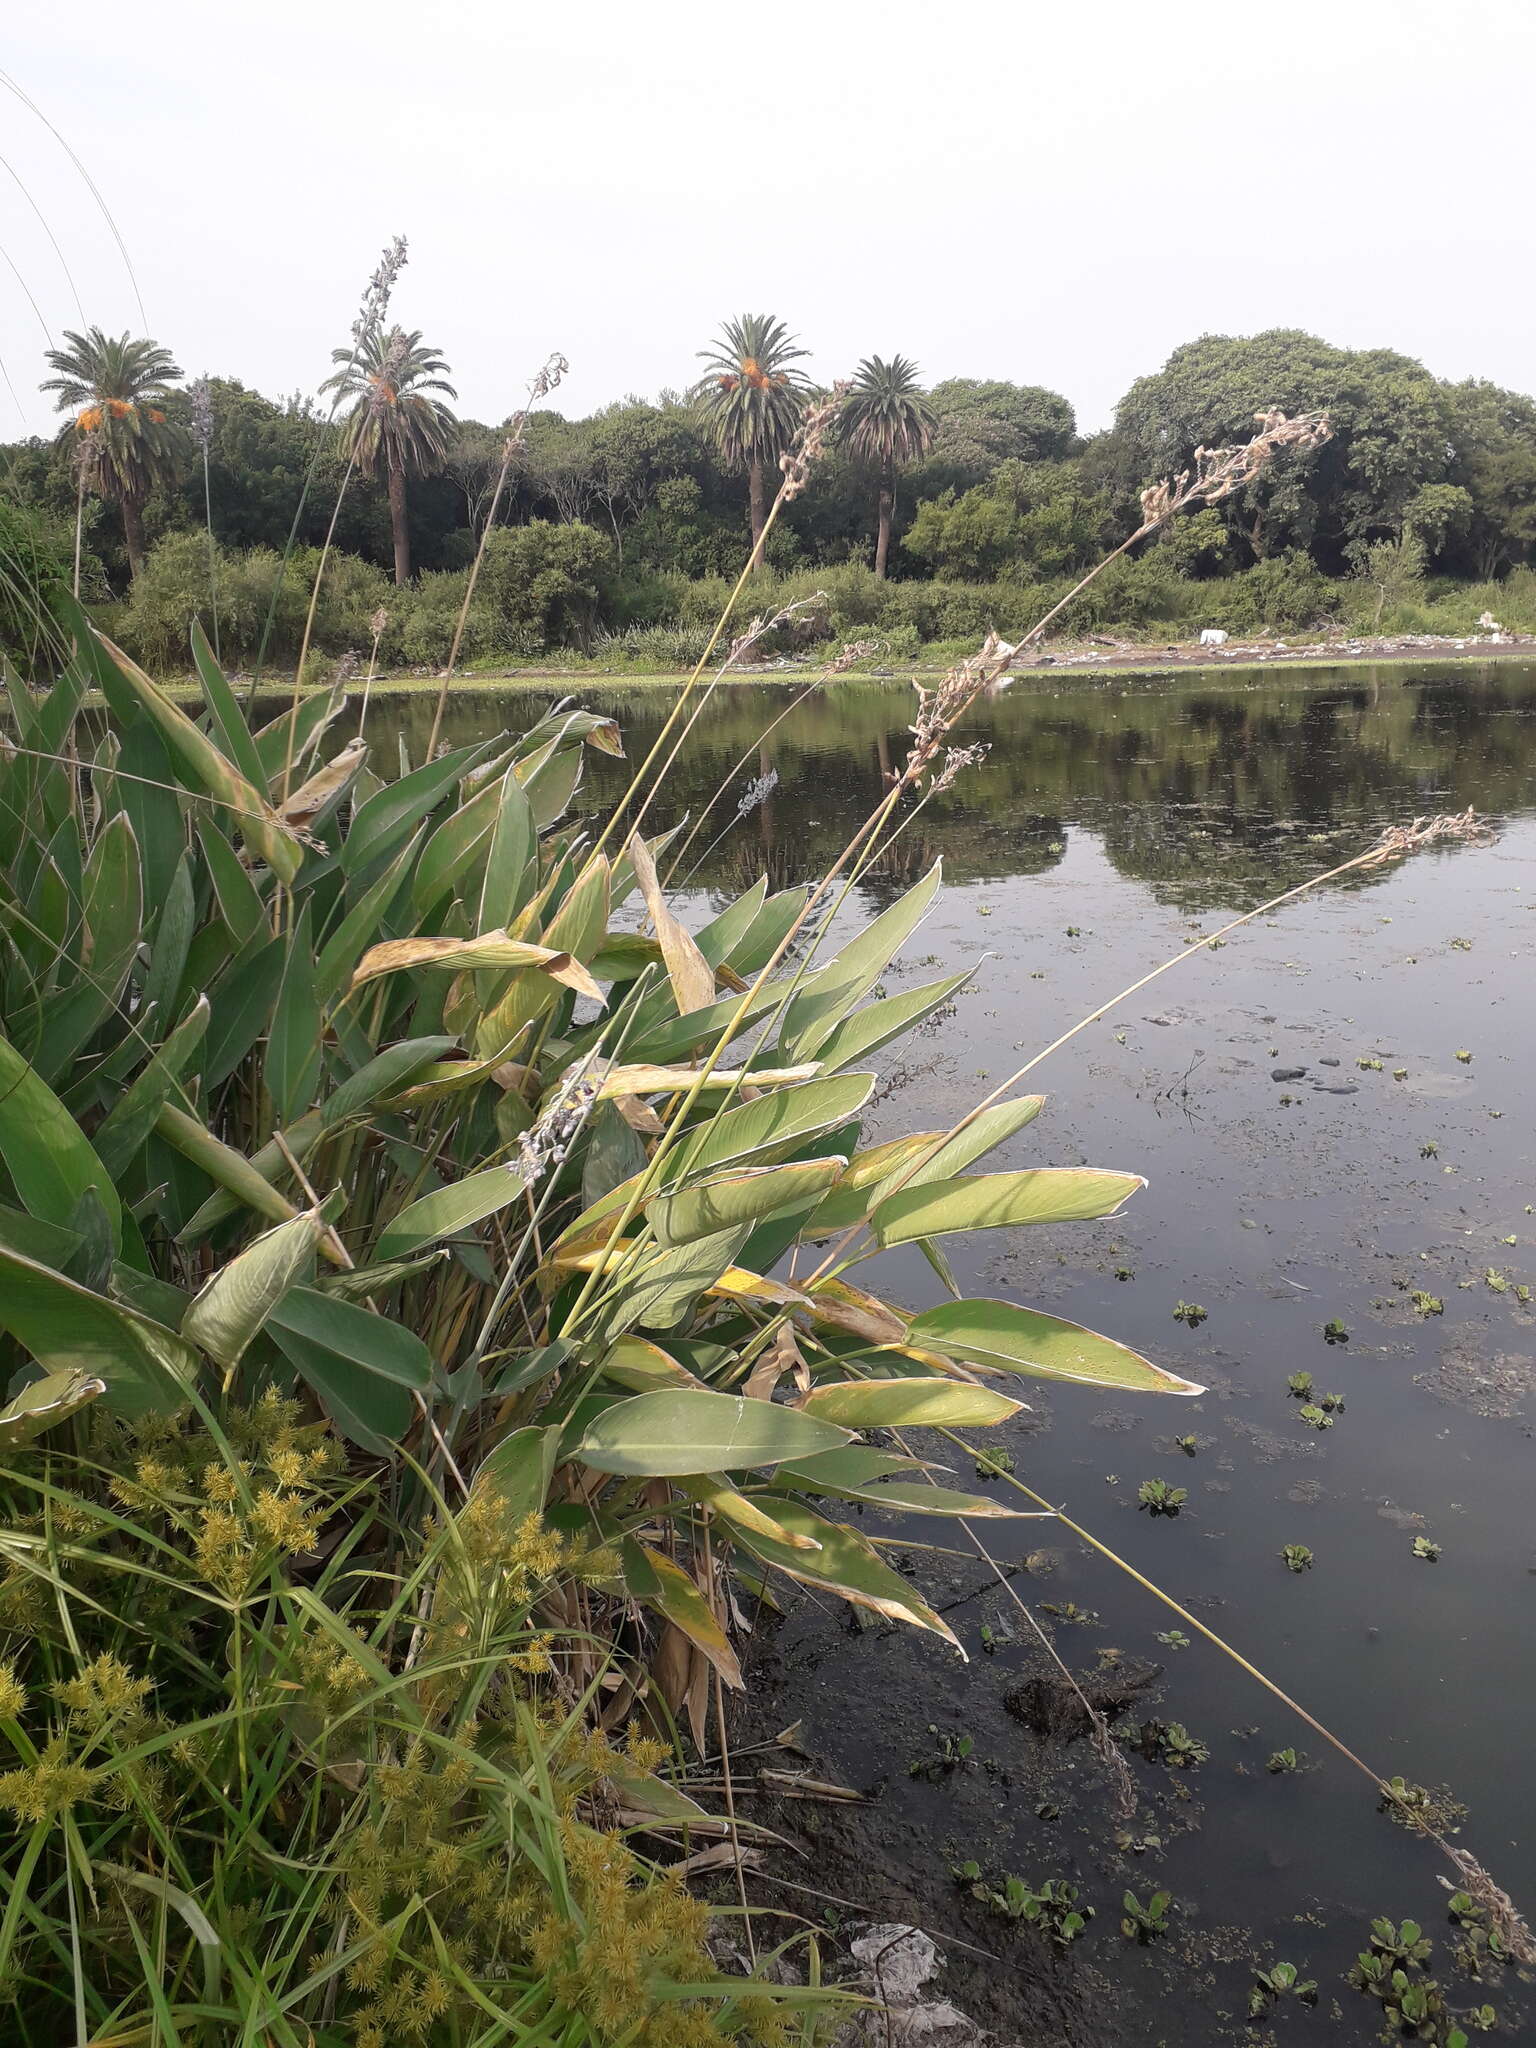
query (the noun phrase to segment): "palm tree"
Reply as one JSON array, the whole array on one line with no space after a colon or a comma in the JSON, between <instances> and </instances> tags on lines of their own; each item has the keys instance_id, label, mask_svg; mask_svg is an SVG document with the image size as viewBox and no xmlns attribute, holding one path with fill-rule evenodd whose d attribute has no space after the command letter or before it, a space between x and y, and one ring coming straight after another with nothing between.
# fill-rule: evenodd
<instances>
[{"instance_id":1,"label":"palm tree","mask_svg":"<svg viewBox=\"0 0 1536 2048\"><path fill-rule=\"evenodd\" d=\"M842 432L852 455L875 466L878 472L876 577L885 578L895 497L895 470L923 457L931 446L936 427L935 415L918 384L918 366L898 354L888 362L875 355L860 363L842 417Z\"/></svg>"},{"instance_id":2,"label":"palm tree","mask_svg":"<svg viewBox=\"0 0 1536 2048\"><path fill-rule=\"evenodd\" d=\"M370 327L353 347L333 350L333 360L342 366L322 387L354 401L346 429L347 451L365 477L385 471L392 528L396 584L405 585L411 577L406 498L406 475L425 475L443 466L456 416L433 393L456 397L456 390L442 377L450 365L422 341L421 332Z\"/></svg>"},{"instance_id":3,"label":"palm tree","mask_svg":"<svg viewBox=\"0 0 1536 2048\"><path fill-rule=\"evenodd\" d=\"M764 471L791 441L810 385L802 372L787 366L805 355L781 322L768 315L746 315L725 323L713 347L698 353L711 369L692 387L691 396L710 426L722 461L731 469L746 469L749 481L749 505L753 546L761 540L766 514Z\"/></svg>"},{"instance_id":4,"label":"palm tree","mask_svg":"<svg viewBox=\"0 0 1536 2048\"><path fill-rule=\"evenodd\" d=\"M70 447L79 485L80 510L88 488L116 503L121 515L131 574L136 577L144 560L143 506L153 486L173 480L186 437L163 410L171 382L183 373L167 351L148 338L107 337L98 326L81 333L65 331L66 348L47 351L46 361L58 374L39 387L56 395L56 409L74 414L60 433L60 442Z\"/></svg>"}]
</instances>

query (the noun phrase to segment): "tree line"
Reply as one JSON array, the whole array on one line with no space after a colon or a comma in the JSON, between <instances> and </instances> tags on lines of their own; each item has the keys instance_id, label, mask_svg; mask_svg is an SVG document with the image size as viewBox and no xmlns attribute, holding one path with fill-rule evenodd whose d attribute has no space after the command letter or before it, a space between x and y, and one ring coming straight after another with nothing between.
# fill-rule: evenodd
<instances>
[{"instance_id":1,"label":"tree line","mask_svg":"<svg viewBox=\"0 0 1536 2048\"><path fill-rule=\"evenodd\" d=\"M1214 578L1286 557L1332 577L1360 571L1384 544L1449 577L1489 580L1536 560L1536 401L1481 380L1447 383L1393 350L1344 350L1300 331L1274 330L1251 337L1202 336L1129 388L1108 431L1082 436L1067 398L1034 384L952 377L925 389L917 366L902 354L866 357L849 383L829 451L767 538L765 562L777 572L865 563L878 579L1042 583L1080 569L1135 528L1141 487L1190 463L1196 449L1247 438L1256 412L1327 409L1335 431L1321 452L1275 464L1260 482L1177 528L1162 544L1183 576ZM268 399L230 377L184 379L171 353L150 339L88 329L49 354L47 389L64 415L60 433L0 449L0 480L13 526L19 508L91 598L125 594L156 544L203 529L226 552L318 545L333 525L335 546L391 572L396 583L465 567L483 527L501 466L504 429L457 415L449 361L419 333L373 325L335 352L336 367L317 398ZM762 530L782 454L816 394L798 338L773 315L745 315L722 326L689 385L571 419L553 408L533 412L496 513L499 524L587 529L562 545L604 584L612 617L643 616L647 580L728 574Z\"/></svg>"}]
</instances>

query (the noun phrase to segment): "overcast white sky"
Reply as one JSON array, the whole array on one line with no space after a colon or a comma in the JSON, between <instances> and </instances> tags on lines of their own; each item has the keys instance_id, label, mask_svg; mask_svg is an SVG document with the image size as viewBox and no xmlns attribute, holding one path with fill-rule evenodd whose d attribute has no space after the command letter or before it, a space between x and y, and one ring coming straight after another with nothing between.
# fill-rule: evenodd
<instances>
[{"instance_id":1,"label":"overcast white sky","mask_svg":"<svg viewBox=\"0 0 1536 2048\"><path fill-rule=\"evenodd\" d=\"M1042 383L1069 395L1085 428L1103 425L1128 382L1196 334L1301 325L1344 345L1395 345L1441 373L1535 389L1530 143L1536 8L1527 0L1123 0L719 5L684 0L529 7L520 0L237 1L165 0L141 21L104 0L24 8L11 0L0 62L74 148L110 208L131 256L145 310L87 185L42 121L0 88L0 243L52 331L80 325L80 307L23 185L60 244L89 323L151 331L188 371L232 374L273 395L316 387L385 240L403 231L412 251L393 309L449 357L466 415L501 419L550 348L570 356L566 412L690 380L696 351L726 314L769 309L787 320L829 379L870 351L913 355L929 380L964 374ZM15 273L0 263L0 439L53 424L37 386L45 334Z\"/></svg>"}]
</instances>

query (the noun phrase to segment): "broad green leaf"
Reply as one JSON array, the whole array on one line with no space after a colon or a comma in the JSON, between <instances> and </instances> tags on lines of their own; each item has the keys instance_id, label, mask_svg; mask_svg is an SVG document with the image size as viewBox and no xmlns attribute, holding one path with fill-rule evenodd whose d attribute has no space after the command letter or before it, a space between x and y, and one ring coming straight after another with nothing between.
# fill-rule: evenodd
<instances>
[{"instance_id":1,"label":"broad green leaf","mask_svg":"<svg viewBox=\"0 0 1536 2048\"><path fill-rule=\"evenodd\" d=\"M674 1014L669 988L660 992L665 1004L628 1034L624 1047L626 1059L667 1064L712 1047L732 1026L737 1036L779 1005L788 985L783 979L767 985L751 998L733 995L683 1017ZM600 1020L573 1040L573 1053L585 1052L611 1036L612 1027L606 1020Z\"/></svg>"},{"instance_id":2,"label":"broad green leaf","mask_svg":"<svg viewBox=\"0 0 1536 2048\"><path fill-rule=\"evenodd\" d=\"M447 1254L443 1248L435 1248L410 1259L365 1265L321 1275L316 1282L320 1290L341 1299L355 1301L372 1300L385 1295L407 1279L440 1263Z\"/></svg>"},{"instance_id":3,"label":"broad green leaf","mask_svg":"<svg viewBox=\"0 0 1536 2048\"><path fill-rule=\"evenodd\" d=\"M139 848L128 816L119 811L99 836L84 870L82 886L84 923L79 970L68 976L49 1008L38 1050L38 1068L47 1078L57 1078L113 1011L121 995L143 933L143 915Z\"/></svg>"},{"instance_id":4,"label":"broad green leaf","mask_svg":"<svg viewBox=\"0 0 1536 2048\"><path fill-rule=\"evenodd\" d=\"M801 1403L801 1412L855 1430L928 1426L991 1426L1021 1412L1026 1405L992 1389L943 1378L905 1378L828 1383L814 1387Z\"/></svg>"},{"instance_id":5,"label":"broad green leaf","mask_svg":"<svg viewBox=\"0 0 1536 2048\"><path fill-rule=\"evenodd\" d=\"M251 736L269 788L280 784L291 765L295 777L302 775L304 762L345 706L346 693L344 684L328 690L317 690L306 696L296 708L291 705Z\"/></svg>"},{"instance_id":6,"label":"broad green leaf","mask_svg":"<svg viewBox=\"0 0 1536 2048\"><path fill-rule=\"evenodd\" d=\"M211 1091L229 1077L267 1029L283 978L290 940L286 937L261 940L210 989L211 1016L204 1053L203 1070L205 1086Z\"/></svg>"},{"instance_id":7,"label":"broad green leaf","mask_svg":"<svg viewBox=\"0 0 1536 2048\"><path fill-rule=\"evenodd\" d=\"M204 867L211 882L220 915L240 949L268 926L267 910L258 889L227 836L213 819L197 818L195 827L204 858Z\"/></svg>"},{"instance_id":8,"label":"broad green leaf","mask_svg":"<svg viewBox=\"0 0 1536 2048\"><path fill-rule=\"evenodd\" d=\"M883 1185L945 1140L943 1132L927 1132L896 1139L856 1152L837 1184L818 1206L801 1233L806 1238L823 1237L863 1221Z\"/></svg>"},{"instance_id":9,"label":"broad green leaf","mask_svg":"<svg viewBox=\"0 0 1536 2048\"><path fill-rule=\"evenodd\" d=\"M596 979L602 982L625 982L633 980L648 966L664 965L660 944L655 938L637 933L609 933L587 964Z\"/></svg>"},{"instance_id":10,"label":"broad green leaf","mask_svg":"<svg viewBox=\"0 0 1536 2048\"><path fill-rule=\"evenodd\" d=\"M244 841L285 883L294 881L303 858L303 848L295 836L284 826L262 792L243 776L189 717L174 704L132 660L104 636L100 636L102 648L142 710L155 727L187 777L199 789L220 801L222 816L236 827Z\"/></svg>"},{"instance_id":11,"label":"broad green leaf","mask_svg":"<svg viewBox=\"0 0 1536 2048\"><path fill-rule=\"evenodd\" d=\"M754 1468L832 1448L849 1440L848 1432L788 1408L750 1398L681 1389L646 1393L615 1404L594 1420L577 1448L581 1459L596 1470L633 1476L664 1477Z\"/></svg>"},{"instance_id":12,"label":"broad green leaf","mask_svg":"<svg viewBox=\"0 0 1536 2048\"><path fill-rule=\"evenodd\" d=\"M114 1175L123 1173L153 1131L161 1108L177 1086L204 1039L210 1014L207 998L201 995L182 1023L178 1025L115 1104L94 1134L94 1147L104 1166Z\"/></svg>"},{"instance_id":13,"label":"broad green leaf","mask_svg":"<svg viewBox=\"0 0 1536 2048\"><path fill-rule=\"evenodd\" d=\"M587 1141L582 1172L582 1199L587 1209L643 1171L648 1159L645 1144L612 1102L599 1101L590 1112L587 1127Z\"/></svg>"},{"instance_id":14,"label":"broad green leaf","mask_svg":"<svg viewBox=\"0 0 1536 2048\"><path fill-rule=\"evenodd\" d=\"M210 1200L223 1200L225 1206L220 1213L231 1213L243 1203L257 1214L279 1223L296 1215L295 1205L287 1200L244 1154L223 1143L195 1117L166 1100L156 1114L154 1130L178 1156L190 1162L217 1183L219 1193ZM202 1221L209 1204L205 1204L180 1231L177 1241L191 1243L206 1232Z\"/></svg>"},{"instance_id":15,"label":"broad green leaf","mask_svg":"<svg viewBox=\"0 0 1536 2048\"><path fill-rule=\"evenodd\" d=\"M745 977L755 977L777 953L785 938L805 910L806 898L804 888L785 890L769 898L754 918L745 936L733 945L726 964Z\"/></svg>"},{"instance_id":16,"label":"broad green leaf","mask_svg":"<svg viewBox=\"0 0 1536 2048\"><path fill-rule=\"evenodd\" d=\"M897 1182L903 1187L915 1187L956 1176L1035 1120L1044 1104L1044 1096L1031 1096L997 1104L979 1113L957 1133L943 1141L915 1167L900 1165L886 1177L886 1189L893 1191ZM883 1193L876 1200L886 1199Z\"/></svg>"},{"instance_id":17,"label":"broad green leaf","mask_svg":"<svg viewBox=\"0 0 1536 2048\"><path fill-rule=\"evenodd\" d=\"M108 1391L105 1380L78 1369L68 1368L49 1373L27 1385L0 1409L0 1448L9 1449L23 1445L78 1411Z\"/></svg>"},{"instance_id":18,"label":"broad green leaf","mask_svg":"<svg viewBox=\"0 0 1536 2048\"><path fill-rule=\"evenodd\" d=\"M729 1165L767 1165L788 1157L809 1139L848 1121L864 1107L876 1083L874 1074L839 1075L797 1087L780 1089L716 1114L684 1139L678 1155L686 1172L694 1176Z\"/></svg>"},{"instance_id":19,"label":"broad green leaf","mask_svg":"<svg viewBox=\"0 0 1536 2048\"><path fill-rule=\"evenodd\" d=\"M741 943L761 911L767 897L767 881L764 877L693 935L699 951L713 969L729 960L733 946Z\"/></svg>"},{"instance_id":20,"label":"broad green leaf","mask_svg":"<svg viewBox=\"0 0 1536 2048\"><path fill-rule=\"evenodd\" d=\"M944 1303L914 1318L907 1335L912 1344L993 1369L1085 1383L1126 1392L1196 1395L1206 1390L1153 1363L1123 1345L1066 1320L1004 1302L983 1298Z\"/></svg>"},{"instance_id":21,"label":"broad green leaf","mask_svg":"<svg viewBox=\"0 0 1536 2048\"><path fill-rule=\"evenodd\" d=\"M830 1074L861 1063L924 1020L951 999L975 974L975 965L954 976L870 1004L839 1023L820 1044L816 1055L824 1072Z\"/></svg>"},{"instance_id":22,"label":"broad green leaf","mask_svg":"<svg viewBox=\"0 0 1536 2048\"><path fill-rule=\"evenodd\" d=\"M929 1467L921 1460L854 1443L844 1447L782 1464L773 1476L773 1485L791 1484L806 1490L844 1491L869 1485L886 1477L919 1478Z\"/></svg>"},{"instance_id":23,"label":"broad green leaf","mask_svg":"<svg viewBox=\"0 0 1536 2048\"><path fill-rule=\"evenodd\" d=\"M573 886L565 894L553 916L546 921L541 938L545 945L567 952L576 961L585 962L597 952L603 940L609 911L610 865L604 856L589 858ZM599 1000L602 993L591 976L580 992Z\"/></svg>"},{"instance_id":24,"label":"broad green leaf","mask_svg":"<svg viewBox=\"0 0 1536 2048\"><path fill-rule=\"evenodd\" d=\"M143 986L142 1012L153 1014L160 1029L168 1028L180 1013L180 999L190 946L197 922L191 855L185 851L177 863L164 901L155 920L149 967Z\"/></svg>"},{"instance_id":25,"label":"broad green leaf","mask_svg":"<svg viewBox=\"0 0 1536 2048\"><path fill-rule=\"evenodd\" d=\"M561 1432L557 1427L527 1427L512 1432L494 1445L477 1469L473 1483L474 1492L494 1491L506 1504L509 1520L514 1527L535 1514L542 1516L558 1452Z\"/></svg>"},{"instance_id":26,"label":"broad green leaf","mask_svg":"<svg viewBox=\"0 0 1536 2048\"><path fill-rule=\"evenodd\" d=\"M469 746L461 747L387 784L358 808L341 853L341 866L350 876L360 873L368 862L386 853L432 811L462 777L501 745L500 735Z\"/></svg>"},{"instance_id":27,"label":"broad green leaf","mask_svg":"<svg viewBox=\"0 0 1536 2048\"><path fill-rule=\"evenodd\" d=\"M419 918L432 913L487 848L497 819L500 785L492 781L450 815L432 832L424 847L413 878L412 900Z\"/></svg>"},{"instance_id":28,"label":"broad green leaf","mask_svg":"<svg viewBox=\"0 0 1536 2048\"><path fill-rule=\"evenodd\" d=\"M81 1241L79 1233L67 1226L56 1224L5 1205L0 1205L0 1245L42 1265L61 1271L67 1270L72 1257L79 1251Z\"/></svg>"},{"instance_id":29,"label":"broad green leaf","mask_svg":"<svg viewBox=\"0 0 1536 2048\"><path fill-rule=\"evenodd\" d=\"M584 771L584 761L580 745L557 738L537 756L516 762L516 772L528 798L537 829L543 832L554 824L568 809Z\"/></svg>"},{"instance_id":30,"label":"broad green leaf","mask_svg":"<svg viewBox=\"0 0 1536 2048\"><path fill-rule=\"evenodd\" d=\"M349 981L352 970L402 888L427 830L423 826L347 911L321 947L316 965L316 989L322 1004L329 1005Z\"/></svg>"},{"instance_id":31,"label":"broad green leaf","mask_svg":"<svg viewBox=\"0 0 1536 2048\"><path fill-rule=\"evenodd\" d=\"M281 1126L291 1124L310 1103L319 1077L321 1058L321 1017L315 982L311 930L312 904L306 899L293 931L269 1031L263 1075L271 1100L274 1120Z\"/></svg>"},{"instance_id":32,"label":"broad green leaf","mask_svg":"<svg viewBox=\"0 0 1536 2048\"><path fill-rule=\"evenodd\" d=\"M757 1223L784 1210L798 1208L826 1193L846 1166L845 1158L834 1156L786 1164L741 1168L692 1184L678 1192L653 1198L643 1211L660 1244L671 1246L685 1243L746 1223Z\"/></svg>"},{"instance_id":33,"label":"broad green leaf","mask_svg":"<svg viewBox=\"0 0 1536 2048\"><path fill-rule=\"evenodd\" d=\"M0 1245L0 1326L11 1334L48 1374L75 1372L106 1382L106 1405L120 1412L134 1414L179 1406L195 1379L200 1361L182 1337L138 1313Z\"/></svg>"},{"instance_id":34,"label":"broad green leaf","mask_svg":"<svg viewBox=\"0 0 1536 2048\"><path fill-rule=\"evenodd\" d=\"M0 1037L0 1153L22 1203L29 1212L49 1222L67 1225L83 1192L94 1186L112 1221L115 1239L121 1241L121 1205L109 1172L55 1094L8 1041Z\"/></svg>"},{"instance_id":35,"label":"broad green leaf","mask_svg":"<svg viewBox=\"0 0 1536 2048\"><path fill-rule=\"evenodd\" d=\"M787 1543L794 1549L819 1549L816 1540L790 1531L775 1521L764 1507L717 1475L690 1476L681 1482L681 1490L687 1497L708 1508L720 1520L751 1529L773 1541Z\"/></svg>"},{"instance_id":36,"label":"broad green leaf","mask_svg":"<svg viewBox=\"0 0 1536 2048\"><path fill-rule=\"evenodd\" d=\"M318 1210L304 1211L256 1239L217 1272L190 1305L182 1326L182 1335L232 1372L285 1293L312 1273L317 1244L326 1226Z\"/></svg>"},{"instance_id":37,"label":"broad green leaf","mask_svg":"<svg viewBox=\"0 0 1536 2048\"><path fill-rule=\"evenodd\" d=\"M959 1647L950 1627L915 1593L914 1588L849 1527L826 1520L796 1500L774 1496L769 1505L770 1515L788 1531L813 1538L820 1546L814 1553L771 1541L742 1526L736 1532L736 1541L755 1556L807 1584L824 1586L891 1619L907 1622L935 1633Z\"/></svg>"},{"instance_id":38,"label":"broad green leaf","mask_svg":"<svg viewBox=\"0 0 1536 2048\"><path fill-rule=\"evenodd\" d=\"M379 1261L399 1260L427 1246L463 1235L480 1222L525 1195L530 1182L519 1164L490 1167L428 1194L407 1205L388 1223L375 1245L373 1255Z\"/></svg>"},{"instance_id":39,"label":"broad green leaf","mask_svg":"<svg viewBox=\"0 0 1536 2048\"><path fill-rule=\"evenodd\" d=\"M879 979L928 910L939 885L943 864L937 861L925 876L853 939L825 966L809 975L789 1005L780 1040L791 1058L812 1058Z\"/></svg>"},{"instance_id":40,"label":"broad green leaf","mask_svg":"<svg viewBox=\"0 0 1536 2048\"><path fill-rule=\"evenodd\" d=\"M1141 1176L1094 1168L1046 1169L964 1177L911 1186L883 1199L870 1218L879 1244L888 1246L962 1231L1092 1219L1114 1214L1130 1196L1147 1184Z\"/></svg>"},{"instance_id":41,"label":"broad green leaf","mask_svg":"<svg viewBox=\"0 0 1536 2048\"><path fill-rule=\"evenodd\" d=\"M278 1324L275 1319L267 1325L272 1342L314 1392L344 1437L381 1457L394 1458L408 1429L414 1412L409 1389L384 1376L363 1372L328 1346Z\"/></svg>"},{"instance_id":42,"label":"broad green leaf","mask_svg":"<svg viewBox=\"0 0 1536 2048\"><path fill-rule=\"evenodd\" d=\"M293 1208L276 1190L276 1181L289 1173L288 1154L301 1165L327 1132L371 1109L376 1102L393 1096L402 1086L451 1047L454 1041L440 1036L399 1041L385 1048L339 1084L323 1101L284 1132L282 1146L274 1139L249 1156L235 1155L244 1170L231 1173L227 1159L216 1165L200 1160L220 1186L179 1233L184 1242L195 1242L244 1202L261 1214L279 1218L293 1213ZM255 1183L267 1183L270 1198Z\"/></svg>"},{"instance_id":43,"label":"broad green leaf","mask_svg":"<svg viewBox=\"0 0 1536 2048\"><path fill-rule=\"evenodd\" d=\"M244 715L225 675L209 644L200 620L193 619L190 637L194 661L217 740L231 765L255 787L266 787L267 776Z\"/></svg>"},{"instance_id":44,"label":"broad green leaf","mask_svg":"<svg viewBox=\"0 0 1536 2048\"><path fill-rule=\"evenodd\" d=\"M642 1252L626 1270L604 1324L605 1334L611 1337L638 1325L668 1330L676 1326L691 1310L698 1297L726 1274L749 1234L750 1225L741 1225L679 1246Z\"/></svg>"},{"instance_id":45,"label":"broad green leaf","mask_svg":"<svg viewBox=\"0 0 1536 2048\"><path fill-rule=\"evenodd\" d=\"M625 1581L630 1594L682 1630L711 1663L725 1682L739 1691L745 1684L737 1658L715 1613L691 1577L663 1554L627 1536L622 1545Z\"/></svg>"},{"instance_id":46,"label":"broad green leaf","mask_svg":"<svg viewBox=\"0 0 1536 2048\"><path fill-rule=\"evenodd\" d=\"M271 1311L268 1326L275 1335L294 1334L330 1352L340 1364L411 1389L425 1389L432 1379L432 1359L426 1345L414 1331L369 1309L301 1284L288 1289Z\"/></svg>"},{"instance_id":47,"label":"broad green leaf","mask_svg":"<svg viewBox=\"0 0 1536 2048\"><path fill-rule=\"evenodd\" d=\"M499 784L500 796L486 857L476 928L482 931L505 928L523 906L526 896L526 878L537 847L537 832L530 805L513 768L508 767Z\"/></svg>"}]
</instances>

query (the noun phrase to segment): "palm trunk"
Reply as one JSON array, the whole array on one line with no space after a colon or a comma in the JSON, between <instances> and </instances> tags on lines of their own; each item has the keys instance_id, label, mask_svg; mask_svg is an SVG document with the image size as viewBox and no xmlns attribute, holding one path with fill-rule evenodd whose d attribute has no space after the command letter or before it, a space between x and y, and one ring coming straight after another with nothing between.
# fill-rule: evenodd
<instances>
[{"instance_id":1,"label":"palm trunk","mask_svg":"<svg viewBox=\"0 0 1536 2048\"><path fill-rule=\"evenodd\" d=\"M752 544L755 549L763 533L766 516L764 497L764 473L761 458L754 457L749 466L749 508Z\"/></svg>"},{"instance_id":2,"label":"palm trunk","mask_svg":"<svg viewBox=\"0 0 1536 2048\"><path fill-rule=\"evenodd\" d=\"M877 525L877 543L874 567L876 579L886 579L890 538L894 506L894 475L888 464L882 471L878 496Z\"/></svg>"},{"instance_id":3,"label":"palm trunk","mask_svg":"<svg viewBox=\"0 0 1536 2048\"><path fill-rule=\"evenodd\" d=\"M387 488L393 538L394 564L394 577L397 586L406 586L410 580L410 548L407 518L406 486L403 469L392 463L388 469Z\"/></svg>"},{"instance_id":4,"label":"palm trunk","mask_svg":"<svg viewBox=\"0 0 1536 2048\"><path fill-rule=\"evenodd\" d=\"M145 550L141 508L137 499L126 494L119 500L131 580L136 580L143 566Z\"/></svg>"}]
</instances>

